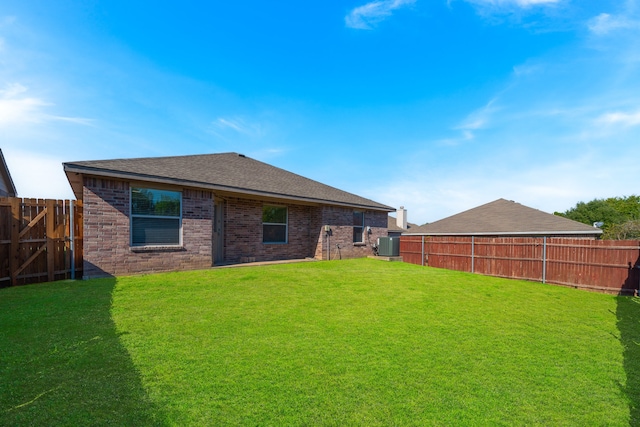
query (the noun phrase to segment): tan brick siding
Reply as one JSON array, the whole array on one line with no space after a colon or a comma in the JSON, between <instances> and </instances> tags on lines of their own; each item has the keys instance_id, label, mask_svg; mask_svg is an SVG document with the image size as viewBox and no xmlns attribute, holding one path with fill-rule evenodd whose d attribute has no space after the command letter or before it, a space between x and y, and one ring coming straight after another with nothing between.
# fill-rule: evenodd
<instances>
[{"instance_id":1,"label":"tan brick siding","mask_svg":"<svg viewBox=\"0 0 640 427\"><path fill-rule=\"evenodd\" d=\"M182 228L183 244L181 248L147 250L130 247L129 204L129 182L87 177L84 181L83 197L84 207L84 278L112 275L114 276L152 272L197 269L210 267L212 263L211 248L212 222L212 194L207 191L182 190L182 207L183 211Z\"/></svg>"},{"instance_id":2,"label":"tan brick siding","mask_svg":"<svg viewBox=\"0 0 640 427\"><path fill-rule=\"evenodd\" d=\"M387 235L388 216L387 212L371 211L364 211L364 243L353 243L353 215L354 209L350 208L325 206L321 210L321 223L315 250L315 258L320 259L338 259L364 257L373 254L372 245L376 243L378 238ZM328 236L324 229L325 224L329 226L331 230ZM370 233L365 229L370 226Z\"/></svg>"}]
</instances>

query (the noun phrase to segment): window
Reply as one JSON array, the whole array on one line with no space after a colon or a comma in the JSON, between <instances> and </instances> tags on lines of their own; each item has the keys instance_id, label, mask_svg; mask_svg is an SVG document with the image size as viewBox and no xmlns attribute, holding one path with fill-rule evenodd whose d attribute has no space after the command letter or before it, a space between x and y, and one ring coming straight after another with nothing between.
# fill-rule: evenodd
<instances>
[{"instance_id":1,"label":"window","mask_svg":"<svg viewBox=\"0 0 640 427\"><path fill-rule=\"evenodd\" d=\"M131 187L131 246L164 245L181 245L181 192Z\"/></svg>"},{"instance_id":2,"label":"window","mask_svg":"<svg viewBox=\"0 0 640 427\"><path fill-rule=\"evenodd\" d=\"M353 211L353 243L363 243L364 241L363 237L364 237L363 231L364 227L364 212L358 211Z\"/></svg>"},{"instance_id":3,"label":"window","mask_svg":"<svg viewBox=\"0 0 640 427\"><path fill-rule=\"evenodd\" d=\"M264 205L263 208L262 218L263 226L263 243L287 243L287 227L288 213L286 207Z\"/></svg>"}]
</instances>

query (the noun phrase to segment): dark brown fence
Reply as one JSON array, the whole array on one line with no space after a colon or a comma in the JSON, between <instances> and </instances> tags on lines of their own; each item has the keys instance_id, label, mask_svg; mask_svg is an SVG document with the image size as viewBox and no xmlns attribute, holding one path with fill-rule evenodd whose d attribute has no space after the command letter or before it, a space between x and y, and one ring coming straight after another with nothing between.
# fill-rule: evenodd
<instances>
[{"instance_id":1,"label":"dark brown fence","mask_svg":"<svg viewBox=\"0 0 640 427\"><path fill-rule=\"evenodd\" d=\"M640 287L640 241L619 241L566 238L510 238L431 236L400 236L400 254L405 262L500 277L538 281L617 294L637 294Z\"/></svg>"},{"instance_id":2,"label":"dark brown fence","mask_svg":"<svg viewBox=\"0 0 640 427\"><path fill-rule=\"evenodd\" d=\"M0 198L0 287L11 286L82 277L82 205L81 201L7 198Z\"/></svg>"}]
</instances>

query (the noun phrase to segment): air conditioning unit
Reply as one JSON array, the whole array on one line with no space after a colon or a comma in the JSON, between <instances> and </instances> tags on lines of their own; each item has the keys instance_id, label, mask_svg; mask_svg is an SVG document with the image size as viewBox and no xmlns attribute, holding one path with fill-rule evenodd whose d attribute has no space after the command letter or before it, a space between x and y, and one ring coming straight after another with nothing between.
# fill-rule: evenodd
<instances>
[{"instance_id":1,"label":"air conditioning unit","mask_svg":"<svg viewBox=\"0 0 640 427\"><path fill-rule=\"evenodd\" d=\"M399 256L399 249L400 237L379 237L378 240L378 255L383 256L394 257Z\"/></svg>"}]
</instances>

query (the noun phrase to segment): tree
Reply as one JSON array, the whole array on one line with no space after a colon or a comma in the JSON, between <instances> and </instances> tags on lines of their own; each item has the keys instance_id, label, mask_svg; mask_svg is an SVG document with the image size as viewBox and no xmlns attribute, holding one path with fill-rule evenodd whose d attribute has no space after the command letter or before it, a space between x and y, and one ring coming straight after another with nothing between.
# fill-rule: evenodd
<instances>
[{"instance_id":1,"label":"tree","mask_svg":"<svg viewBox=\"0 0 640 427\"><path fill-rule=\"evenodd\" d=\"M580 202L574 207L562 213L554 213L557 215L580 222L591 225L598 222L602 222L603 238L616 240L640 238L640 196L633 195L625 197L613 197L605 199L595 199L589 202Z\"/></svg>"},{"instance_id":2,"label":"tree","mask_svg":"<svg viewBox=\"0 0 640 427\"><path fill-rule=\"evenodd\" d=\"M640 196L632 195L633 196L623 197L610 198L606 200L615 210L621 213L629 220L640 220Z\"/></svg>"},{"instance_id":3,"label":"tree","mask_svg":"<svg viewBox=\"0 0 640 427\"><path fill-rule=\"evenodd\" d=\"M630 220L620 224L616 224L608 228L603 234L603 239L616 240L621 240L640 239L640 220Z\"/></svg>"},{"instance_id":4,"label":"tree","mask_svg":"<svg viewBox=\"0 0 640 427\"><path fill-rule=\"evenodd\" d=\"M608 226L621 223L625 221L625 216L621 213L613 206L604 199L595 199L589 202L578 202L576 206L564 212L557 214L569 219L591 225L597 222L603 222L605 227Z\"/></svg>"}]
</instances>

